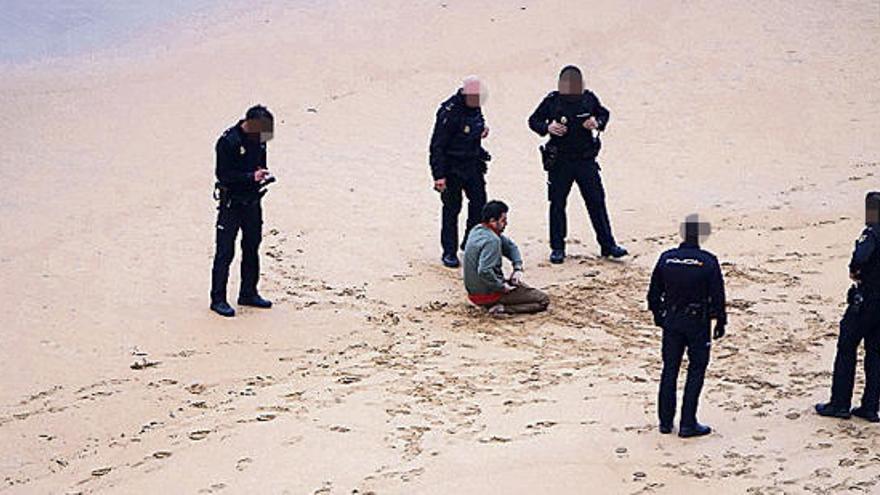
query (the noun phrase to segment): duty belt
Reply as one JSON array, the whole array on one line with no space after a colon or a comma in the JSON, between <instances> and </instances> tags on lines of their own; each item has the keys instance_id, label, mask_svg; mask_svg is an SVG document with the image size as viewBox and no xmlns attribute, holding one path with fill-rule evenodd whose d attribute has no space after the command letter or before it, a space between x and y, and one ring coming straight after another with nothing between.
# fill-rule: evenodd
<instances>
[{"instance_id":1,"label":"duty belt","mask_svg":"<svg viewBox=\"0 0 880 495\"><path fill-rule=\"evenodd\" d=\"M668 308L670 313L680 314L684 314L688 316L699 316L704 317L708 316L708 304L704 303L687 303L689 304L672 305Z\"/></svg>"}]
</instances>

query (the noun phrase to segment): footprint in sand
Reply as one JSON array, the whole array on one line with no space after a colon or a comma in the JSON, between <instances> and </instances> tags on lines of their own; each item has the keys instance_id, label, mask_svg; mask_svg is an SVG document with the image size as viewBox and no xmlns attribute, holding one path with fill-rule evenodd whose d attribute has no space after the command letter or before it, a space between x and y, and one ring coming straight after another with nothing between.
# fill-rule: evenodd
<instances>
[{"instance_id":1,"label":"footprint in sand","mask_svg":"<svg viewBox=\"0 0 880 495\"><path fill-rule=\"evenodd\" d=\"M235 467L237 471L243 471L248 468L249 465L253 463L253 459L246 457L238 460Z\"/></svg>"},{"instance_id":2,"label":"footprint in sand","mask_svg":"<svg viewBox=\"0 0 880 495\"><path fill-rule=\"evenodd\" d=\"M189 432L188 438L189 438L194 441L198 441L202 440L207 437L210 433L210 431L208 430L198 430L190 433Z\"/></svg>"}]
</instances>

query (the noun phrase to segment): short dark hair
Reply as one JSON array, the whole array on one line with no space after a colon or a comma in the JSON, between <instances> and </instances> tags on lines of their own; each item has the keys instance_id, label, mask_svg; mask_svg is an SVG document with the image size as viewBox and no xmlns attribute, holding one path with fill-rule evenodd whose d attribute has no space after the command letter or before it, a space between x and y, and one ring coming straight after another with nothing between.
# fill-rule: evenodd
<instances>
[{"instance_id":1,"label":"short dark hair","mask_svg":"<svg viewBox=\"0 0 880 495\"><path fill-rule=\"evenodd\" d=\"M481 217L481 222L488 222L499 219L501 215L509 211L509 207L504 202L497 200L492 200L487 203L482 210Z\"/></svg>"},{"instance_id":2,"label":"short dark hair","mask_svg":"<svg viewBox=\"0 0 880 495\"><path fill-rule=\"evenodd\" d=\"M274 117L265 106L261 105L256 105L248 109L245 116L247 120L256 120L254 119L274 121Z\"/></svg>"},{"instance_id":3,"label":"short dark hair","mask_svg":"<svg viewBox=\"0 0 880 495\"><path fill-rule=\"evenodd\" d=\"M865 202L866 208L875 209L880 209L880 192L876 191L871 191L866 194Z\"/></svg>"},{"instance_id":4,"label":"short dark hair","mask_svg":"<svg viewBox=\"0 0 880 495\"><path fill-rule=\"evenodd\" d=\"M560 72L559 77L560 79L567 74L567 73L572 72L582 77L582 73L580 69L576 66L572 65L566 65Z\"/></svg>"}]
</instances>

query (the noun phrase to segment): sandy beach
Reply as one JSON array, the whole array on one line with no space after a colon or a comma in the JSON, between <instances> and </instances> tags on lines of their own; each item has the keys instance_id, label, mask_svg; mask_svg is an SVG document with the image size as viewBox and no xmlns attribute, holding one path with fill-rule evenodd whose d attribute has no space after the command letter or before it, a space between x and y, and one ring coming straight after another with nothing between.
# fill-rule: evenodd
<instances>
[{"instance_id":1,"label":"sandy beach","mask_svg":"<svg viewBox=\"0 0 880 495\"><path fill-rule=\"evenodd\" d=\"M0 80L0 182L0 453L0 493L495 494L880 493L880 427L865 422L828 420L813 414L813 404L828 399L837 332L848 284L847 262L864 223L864 193L880 187L880 1L731 3L722 1L584 2L572 0L401 2L366 0L287 3L205 9L150 27L111 49L4 65ZM498 320L467 304L459 272L439 265L439 200L432 188L426 153L435 111L468 73L481 75L491 94L483 109L491 133L484 146L494 155L487 178L489 195L511 205L509 234L524 251L527 282L550 293L552 305L545 314ZM729 300L728 336L714 345L699 416L716 431L708 437L689 440L657 434L656 399L660 368L660 334L644 304L651 267L660 253L678 243L678 223L687 213L700 212L714 224L706 246L722 260ZM577 64L612 115L600 158L614 232L633 255L621 263L600 259L586 212L575 192L569 199L569 259L561 267L547 262L547 191L534 136L525 121L567 63ZM276 115L275 139L269 144L269 165L278 180L264 200L261 292L276 304L270 311L243 308L235 319L223 320L208 310L215 215L212 192L215 139L255 103L265 103ZM238 256L231 271L230 292L238 287Z\"/></svg>"}]
</instances>

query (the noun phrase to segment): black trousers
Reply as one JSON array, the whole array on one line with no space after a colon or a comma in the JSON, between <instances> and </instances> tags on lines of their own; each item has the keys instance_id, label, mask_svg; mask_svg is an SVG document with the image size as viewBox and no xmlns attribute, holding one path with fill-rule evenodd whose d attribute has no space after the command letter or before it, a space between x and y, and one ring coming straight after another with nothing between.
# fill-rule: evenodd
<instances>
[{"instance_id":1,"label":"black trousers","mask_svg":"<svg viewBox=\"0 0 880 495\"><path fill-rule=\"evenodd\" d=\"M446 177L446 190L441 194L442 208L441 244L444 255L453 255L457 253L459 246L459 215L462 208L462 193L466 194L468 201L468 207L465 236L461 244L463 246L471 229L480 222L483 208L487 201L485 177L481 171L462 175L450 174Z\"/></svg>"},{"instance_id":2,"label":"black trousers","mask_svg":"<svg viewBox=\"0 0 880 495\"><path fill-rule=\"evenodd\" d=\"M218 214L216 228L216 249L213 263L211 297L212 303L226 301L227 284L230 265L234 257L235 243L239 229L242 231L241 248L242 252L240 297L248 297L257 295L257 286L260 272L258 251L262 236L262 211L259 199L247 204L234 203L230 206L221 205L218 209Z\"/></svg>"},{"instance_id":3,"label":"black trousers","mask_svg":"<svg viewBox=\"0 0 880 495\"><path fill-rule=\"evenodd\" d=\"M661 377L658 404L659 424L672 426L675 417L677 381L683 356L686 349L689 361L680 420L681 427L695 426L697 420L696 415L706 369L709 363L711 343L709 320L703 317L680 314L667 315L663 328L662 347L663 368Z\"/></svg>"},{"instance_id":4,"label":"black trousers","mask_svg":"<svg viewBox=\"0 0 880 495\"><path fill-rule=\"evenodd\" d=\"M869 301L862 304L860 309L850 305L847 309L841 322L834 368L831 402L833 406L849 409L852 401L858 348L863 340L865 345L864 369L866 382L860 405L869 412L877 412L880 405L880 305L878 301Z\"/></svg>"},{"instance_id":5,"label":"black trousers","mask_svg":"<svg viewBox=\"0 0 880 495\"><path fill-rule=\"evenodd\" d=\"M595 159L560 155L555 166L548 173L548 198L550 203L549 216L550 240L551 250L564 249L567 232L567 219L566 212L567 200L573 184L577 184L588 211L598 244L605 249L613 247L616 243L613 236L605 200L605 193L599 172L600 168Z\"/></svg>"}]
</instances>

